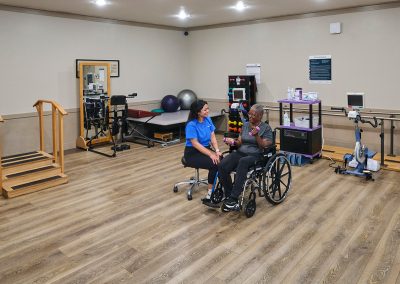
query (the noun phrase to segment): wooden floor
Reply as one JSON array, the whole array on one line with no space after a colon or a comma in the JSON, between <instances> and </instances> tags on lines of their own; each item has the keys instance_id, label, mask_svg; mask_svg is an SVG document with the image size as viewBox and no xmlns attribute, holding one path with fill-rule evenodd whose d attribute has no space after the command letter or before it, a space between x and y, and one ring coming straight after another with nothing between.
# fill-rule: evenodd
<instances>
[{"instance_id":1,"label":"wooden floor","mask_svg":"<svg viewBox=\"0 0 400 284\"><path fill-rule=\"evenodd\" d=\"M182 167L180 163L183 145L150 148L132 143L132 149L118 154L117 158L108 158L89 152L78 152L66 155L66 172L70 178L69 184L8 200L0 199L0 283L251 283L400 283L400 172L382 171L375 175L375 182L367 182L357 177L334 174L328 160L319 160L310 165L293 168L294 179L291 193L284 203L273 207L263 198L257 197L257 211L250 220L241 213L225 213L204 207L199 200L205 193L205 187L196 192L192 201L187 201L184 190L173 194L173 184L193 175L193 171Z\"/></svg>"}]
</instances>

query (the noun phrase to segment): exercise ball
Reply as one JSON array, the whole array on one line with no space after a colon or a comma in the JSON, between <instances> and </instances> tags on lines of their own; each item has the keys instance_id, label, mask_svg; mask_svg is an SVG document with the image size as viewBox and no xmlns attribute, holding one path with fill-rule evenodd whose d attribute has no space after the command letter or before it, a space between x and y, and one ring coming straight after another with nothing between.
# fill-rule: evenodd
<instances>
[{"instance_id":1,"label":"exercise ball","mask_svg":"<svg viewBox=\"0 0 400 284\"><path fill-rule=\"evenodd\" d=\"M172 95L168 95L164 97L161 102L161 108L166 112L174 112L178 110L179 106L179 102L178 98Z\"/></svg>"},{"instance_id":2,"label":"exercise ball","mask_svg":"<svg viewBox=\"0 0 400 284\"><path fill-rule=\"evenodd\" d=\"M180 91L177 96L178 99L182 110L189 110L192 103L197 100L197 96L196 95L193 91L188 89L183 89L185 90Z\"/></svg>"}]
</instances>

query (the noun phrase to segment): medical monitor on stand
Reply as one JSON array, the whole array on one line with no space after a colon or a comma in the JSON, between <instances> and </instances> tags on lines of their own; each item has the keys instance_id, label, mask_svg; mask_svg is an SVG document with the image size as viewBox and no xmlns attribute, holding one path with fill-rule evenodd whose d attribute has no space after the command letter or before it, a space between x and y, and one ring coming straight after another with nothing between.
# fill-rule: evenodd
<instances>
[{"instance_id":1,"label":"medical monitor on stand","mask_svg":"<svg viewBox=\"0 0 400 284\"><path fill-rule=\"evenodd\" d=\"M237 102L241 101L246 100L246 92L245 88L233 88L232 91L232 100L236 102Z\"/></svg>"},{"instance_id":2,"label":"medical monitor on stand","mask_svg":"<svg viewBox=\"0 0 400 284\"><path fill-rule=\"evenodd\" d=\"M360 93L361 94L353 93L348 93L347 95L348 107L354 110L357 110L364 109L364 94Z\"/></svg>"}]
</instances>

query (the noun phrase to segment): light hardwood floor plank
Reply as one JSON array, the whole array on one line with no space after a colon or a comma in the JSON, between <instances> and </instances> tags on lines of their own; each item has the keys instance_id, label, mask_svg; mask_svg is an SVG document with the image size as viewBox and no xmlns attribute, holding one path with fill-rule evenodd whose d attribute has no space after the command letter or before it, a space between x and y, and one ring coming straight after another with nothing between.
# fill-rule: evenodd
<instances>
[{"instance_id":1,"label":"light hardwood floor plank","mask_svg":"<svg viewBox=\"0 0 400 284\"><path fill-rule=\"evenodd\" d=\"M194 175L194 170L180 165L184 144L150 148L137 144L131 144L131 150L119 152L116 158L107 158L91 152L77 151L65 156L66 173L69 177L69 183L50 190L45 190L8 200L0 198L0 283L254 283L399 283L400 275L400 172L381 171L375 174L375 181L371 182L352 176L336 175L327 160L318 160L302 167L293 167L293 185L288 197L281 205L273 206L263 198L257 197L257 209L253 218L246 218L242 212L223 213L218 209L211 209L202 205L200 199L206 192L206 186L202 186L194 192L192 201L186 200L186 186L173 193L173 185ZM207 171L201 170L201 175L206 177ZM108 146L101 151L111 152Z\"/></svg>"}]
</instances>

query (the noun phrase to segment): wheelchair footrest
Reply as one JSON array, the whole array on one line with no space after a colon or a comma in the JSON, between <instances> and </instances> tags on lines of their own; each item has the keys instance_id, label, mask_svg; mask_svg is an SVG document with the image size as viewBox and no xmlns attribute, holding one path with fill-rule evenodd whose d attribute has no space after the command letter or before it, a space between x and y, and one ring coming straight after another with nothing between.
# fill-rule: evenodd
<instances>
[{"instance_id":1,"label":"wheelchair footrest","mask_svg":"<svg viewBox=\"0 0 400 284\"><path fill-rule=\"evenodd\" d=\"M219 208L221 207L221 203L214 203L210 200L208 199L204 199L203 198L202 203L205 205L212 208Z\"/></svg>"}]
</instances>

